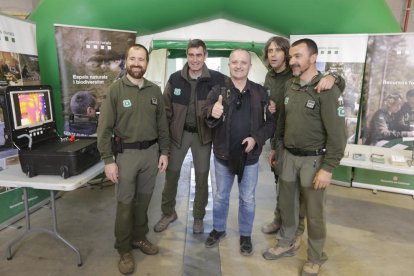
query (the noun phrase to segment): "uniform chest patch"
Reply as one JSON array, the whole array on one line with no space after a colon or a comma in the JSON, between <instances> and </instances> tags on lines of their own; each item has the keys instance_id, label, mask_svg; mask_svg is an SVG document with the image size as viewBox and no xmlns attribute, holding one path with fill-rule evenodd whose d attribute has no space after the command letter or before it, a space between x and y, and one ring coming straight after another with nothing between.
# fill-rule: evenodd
<instances>
[{"instance_id":1,"label":"uniform chest patch","mask_svg":"<svg viewBox=\"0 0 414 276\"><path fill-rule=\"evenodd\" d=\"M158 103L157 98L151 98L151 104L154 105L158 105Z\"/></svg>"},{"instance_id":2,"label":"uniform chest patch","mask_svg":"<svg viewBox=\"0 0 414 276\"><path fill-rule=\"evenodd\" d=\"M132 106L132 104L130 100L123 100L123 107L126 107L127 108Z\"/></svg>"},{"instance_id":3,"label":"uniform chest patch","mask_svg":"<svg viewBox=\"0 0 414 276\"><path fill-rule=\"evenodd\" d=\"M181 94L181 89L177 88L175 88L173 94L176 96L180 96Z\"/></svg>"},{"instance_id":4,"label":"uniform chest patch","mask_svg":"<svg viewBox=\"0 0 414 276\"><path fill-rule=\"evenodd\" d=\"M285 105L288 104L289 100L289 97L285 97L284 102Z\"/></svg>"},{"instance_id":5,"label":"uniform chest patch","mask_svg":"<svg viewBox=\"0 0 414 276\"><path fill-rule=\"evenodd\" d=\"M310 109L314 109L315 107L316 102L313 100L308 100L305 105L305 107Z\"/></svg>"}]
</instances>

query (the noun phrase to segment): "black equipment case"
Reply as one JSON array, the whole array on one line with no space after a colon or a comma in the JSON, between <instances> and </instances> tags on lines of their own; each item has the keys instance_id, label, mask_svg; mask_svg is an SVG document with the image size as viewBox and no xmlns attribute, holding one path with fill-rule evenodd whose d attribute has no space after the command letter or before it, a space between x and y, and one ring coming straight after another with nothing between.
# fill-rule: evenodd
<instances>
[{"instance_id":1,"label":"black equipment case","mask_svg":"<svg viewBox=\"0 0 414 276\"><path fill-rule=\"evenodd\" d=\"M53 105L53 93L51 87L46 85L39 86L8 86L2 94L4 107L5 127L4 132L6 143L12 143L19 151L19 157L22 170L29 178L39 174L46 175L60 175L64 178L79 174L99 161L100 157L97 147L97 143L96 138L90 138L72 139L59 137L56 128L56 123Z\"/></svg>"}]
</instances>

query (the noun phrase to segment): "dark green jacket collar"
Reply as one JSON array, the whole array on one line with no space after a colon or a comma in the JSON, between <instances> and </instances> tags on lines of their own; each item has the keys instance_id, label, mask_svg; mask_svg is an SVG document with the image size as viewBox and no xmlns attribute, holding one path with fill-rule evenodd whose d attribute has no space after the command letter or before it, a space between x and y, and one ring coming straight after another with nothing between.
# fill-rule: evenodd
<instances>
[{"instance_id":1,"label":"dark green jacket collar","mask_svg":"<svg viewBox=\"0 0 414 276\"><path fill-rule=\"evenodd\" d=\"M208 67L207 68L206 64L203 64L202 71L202 73L200 77L198 78L201 79L209 78L211 77L210 74ZM189 81L188 74L189 76L188 72L189 68L188 63L186 63L181 71L181 75L185 80Z\"/></svg>"},{"instance_id":2,"label":"dark green jacket collar","mask_svg":"<svg viewBox=\"0 0 414 276\"><path fill-rule=\"evenodd\" d=\"M135 84L130 81L127 77L127 75L126 75L124 76L123 76L121 80L125 85L130 86L139 86ZM145 78L144 79L143 86L139 89L145 89L143 88L154 86L155 84Z\"/></svg>"},{"instance_id":3,"label":"dark green jacket collar","mask_svg":"<svg viewBox=\"0 0 414 276\"><path fill-rule=\"evenodd\" d=\"M291 69L288 67L286 67L285 70L279 73L276 72L273 68L269 70L269 73L271 77L276 78L280 76L291 75Z\"/></svg>"}]
</instances>

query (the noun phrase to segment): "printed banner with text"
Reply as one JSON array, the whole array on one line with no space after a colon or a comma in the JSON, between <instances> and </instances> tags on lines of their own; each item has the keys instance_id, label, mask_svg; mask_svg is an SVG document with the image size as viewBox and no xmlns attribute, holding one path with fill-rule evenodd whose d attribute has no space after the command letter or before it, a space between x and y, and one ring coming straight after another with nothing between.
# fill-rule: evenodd
<instances>
[{"instance_id":1,"label":"printed banner with text","mask_svg":"<svg viewBox=\"0 0 414 276\"><path fill-rule=\"evenodd\" d=\"M356 131L363 78L363 74L367 45L368 35L362 35L293 35L291 38L291 43L302 38L310 38L316 42L319 51L317 61L317 67L320 72L333 71L342 76L345 80L345 89L343 92L343 100L348 139L348 143L355 144Z\"/></svg>"},{"instance_id":2,"label":"printed banner with text","mask_svg":"<svg viewBox=\"0 0 414 276\"><path fill-rule=\"evenodd\" d=\"M375 35L370 35L368 41L367 56L364 83L364 101L362 121L362 128L360 144L399 149L411 149L413 141L403 141L414 137L414 33L405 33L403 34Z\"/></svg>"},{"instance_id":3,"label":"printed banner with text","mask_svg":"<svg viewBox=\"0 0 414 276\"><path fill-rule=\"evenodd\" d=\"M0 90L4 90L6 86L29 85L40 85L40 75L36 42L36 26L34 23L0 14ZM21 188L10 188L0 186L0 229L1 229L11 224L18 219L18 215L24 211L24 205L22 199L23 192ZM10 143L6 143L4 132L5 125L4 120L4 115L8 116L0 105L0 171L7 169L9 166L17 164L19 161L17 149L13 148ZM29 208L43 201L50 195L48 191L42 190L36 190L28 188ZM26 108L26 105L20 108Z\"/></svg>"},{"instance_id":4,"label":"printed banner with text","mask_svg":"<svg viewBox=\"0 0 414 276\"><path fill-rule=\"evenodd\" d=\"M37 52L36 39L36 25L30 22L0 14L0 87L23 85L36 85L40 84L40 76ZM0 169L4 166L2 157L10 155L8 151L16 152L5 145L4 130L4 116L3 111L0 106L0 149L3 153L0 153Z\"/></svg>"},{"instance_id":5,"label":"printed banner with text","mask_svg":"<svg viewBox=\"0 0 414 276\"><path fill-rule=\"evenodd\" d=\"M125 74L124 62L126 49L135 42L137 32L117 30L60 25L55 25L55 32L61 85L62 109L64 117L64 134L69 135L74 134L80 136L95 136L96 132L99 110L100 105L104 97L106 90L111 83L120 78Z\"/></svg>"}]
</instances>

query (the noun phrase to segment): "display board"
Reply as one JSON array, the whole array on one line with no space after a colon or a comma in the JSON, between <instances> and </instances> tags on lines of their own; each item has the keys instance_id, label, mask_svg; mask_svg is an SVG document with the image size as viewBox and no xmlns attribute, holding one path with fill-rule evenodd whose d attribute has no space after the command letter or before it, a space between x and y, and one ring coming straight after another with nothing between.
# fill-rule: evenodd
<instances>
[{"instance_id":1,"label":"display board","mask_svg":"<svg viewBox=\"0 0 414 276\"><path fill-rule=\"evenodd\" d=\"M15 189L11 189L0 193L0 230L8 225L6 224L12 223L14 218L17 219L19 215L23 216L24 204L22 200L23 192L21 188L17 188ZM50 194L49 190L40 190L36 189L28 188L28 194L29 206L35 208L36 205L49 201L47 199Z\"/></svg>"},{"instance_id":2,"label":"display board","mask_svg":"<svg viewBox=\"0 0 414 276\"><path fill-rule=\"evenodd\" d=\"M0 90L3 91L7 86L26 85L38 85L41 83L36 41L36 25L31 22L0 14ZM0 186L0 226L17 219L18 215L24 210L22 199L22 192L20 188L16 189L7 189ZM0 170L6 169L9 165L18 163L17 150L11 147L11 144L6 144L6 140L4 134L5 123L3 110L0 105ZM43 191L31 189L29 201L30 207L45 200L49 195Z\"/></svg>"},{"instance_id":3,"label":"display board","mask_svg":"<svg viewBox=\"0 0 414 276\"><path fill-rule=\"evenodd\" d=\"M375 191L378 190L412 195L414 198L414 176L406 174L398 173L392 173L384 171L378 170L369 170L365 169L355 168L354 174L354 178L352 186L362 188L371 189Z\"/></svg>"},{"instance_id":4,"label":"display board","mask_svg":"<svg viewBox=\"0 0 414 276\"><path fill-rule=\"evenodd\" d=\"M403 34L370 35L368 41L363 94L364 92L363 110L361 122L361 136L358 142L360 144L399 149L411 149L411 143L402 141L404 137L414 137L414 33L405 33Z\"/></svg>"},{"instance_id":5,"label":"display board","mask_svg":"<svg viewBox=\"0 0 414 276\"><path fill-rule=\"evenodd\" d=\"M290 37L291 43L302 38L309 38L315 41L318 47L317 69L321 72L332 71L342 76L345 80L346 85L343 93L344 109L347 131L347 143L352 144L356 142L357 124L363 78L363 71L364 69L368 35L294 35ZM333 173L333 183L347 186L351 186L352 171L351 167L338 166Z\"/></svg>"},{"instance_id":6,"label":"display board","mask_svg":"<svg viewBox=\"0 0 414 276\"><path fill-rule=\"evenodd\" d=\"M36 25L30 22L0 14L0 87L19 85L35 85L40 84L40 73L37 54L36 37ZM11 145L6 145L6 141L4 137L4 113L0 104L0 150L7 151L9 155L17 154L17 150L11 150Z\"/></svg>"},{"instance_id":7,"label":"display board","mask_svg":"<svg viewBox=\"0 0 414 276\"><path fill-rule=\"evenodd\" d=\"M136 37L136 32L107 29L73 26L59 25L55 25L56 46L58 55L59 71L61 87L61 98L64 121L64 135L74 134L78 136L91 136L96 135L99 108L105 94L106 90L111 83L120 78L125 74L124 62L126 49L131 45L135 43Z\"/></svg>"}]
</instances>

